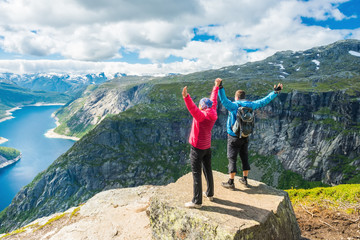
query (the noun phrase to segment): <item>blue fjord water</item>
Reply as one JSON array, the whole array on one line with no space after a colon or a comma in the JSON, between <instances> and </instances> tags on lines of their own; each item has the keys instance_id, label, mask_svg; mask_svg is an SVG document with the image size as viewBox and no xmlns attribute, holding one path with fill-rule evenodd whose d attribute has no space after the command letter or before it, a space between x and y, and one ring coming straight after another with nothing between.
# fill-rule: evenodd
<instances>
[{"instance_id":1,"label":"blue fjord water","mask_svg":"<svg viewBox=\"0 0 360 240\"><path fill-rule=\"evenodd\" d=\"M22 187L30 183L37 174L46 169L58 157L69 149L75 143L72 140L47 138L43 135L49 130L56 126L55 121L50 115L62 106L27 106L12 113L15 118L0 123L0 136L8 139L9 141L0 145L1 146L12 147L18 149L22 154L22 159L16 163L0 170L0 212L8 206L15 195Z\"/></svg>"}]
</instances>

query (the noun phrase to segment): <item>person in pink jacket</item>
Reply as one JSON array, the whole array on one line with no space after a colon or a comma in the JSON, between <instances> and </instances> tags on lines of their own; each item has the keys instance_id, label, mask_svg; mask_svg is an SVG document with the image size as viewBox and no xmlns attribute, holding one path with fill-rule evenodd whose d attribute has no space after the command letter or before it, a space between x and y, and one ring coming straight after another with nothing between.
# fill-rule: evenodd
<instances>
[{"instance_id":1,"label":"person in pink jacket","mask_svg":"<svg viewBox=\"0 0 360 240\"><path fill-rule=\"evenodd\" d=\"M191 165L193 177L193 198L191 202L185 203L185 207L192 208L201 208L202 204L202 187L201 172L203 167L204 176L207 182L207 191L203 194L211 201L213 201L214 187L211 163L211 131L217 119L217 111L216 111L219 86L222 80L217 77L210 98L201 98L199 105L199 109L195 104L187 92L187 86L184 87L182 93L186 106L193 117L193 119L189 141L191 145L190 154Z\"/></svg>"}]
</instances>

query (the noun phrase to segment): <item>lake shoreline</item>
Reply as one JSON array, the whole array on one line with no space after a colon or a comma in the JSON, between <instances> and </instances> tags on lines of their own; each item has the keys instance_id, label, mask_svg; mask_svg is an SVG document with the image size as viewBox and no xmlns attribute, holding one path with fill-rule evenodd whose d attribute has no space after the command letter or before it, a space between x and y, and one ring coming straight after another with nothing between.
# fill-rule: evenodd
<instances>
[{"instance_id":1,"label":"lake shoreline","mask_svg":"<svg viewBox=\"0 0 360 240\"><path fill-rule=\"evenodd\" d=\"M0 138L0 144L2 144L8 141L8 139L1 137Z\"/></svg>"},{"instance_id":2,"label":"lake shoreline","mask_svg":"<svg viewBox=\"0 0 360 240\"><path fill-rule=\"evenodd\" d=\"M81 138L69 136L59 134L54 131L59 125L60 125L59 120L55 115L54 113L50 116L55 119L55 121L56 127L47 131L44 135L45 137L50 138L54 138L67 139L75 141L77 141Z\"/></svg>"},{"instance_id":3,"label":"lake shoreline","mask_svg":"<svg viewBox=\"0 0 360 240\"><path fill-rule=\"evenodd\" d=\"M12 114L14 111L22 109L23 107L36 106L62 106L66 104L64 103L48 103L41 102L37 103L28 105L22 105L12 108L8 110L6 110L6 114L5 112L6 117L0 118L0 123L14 118L12 115ZM0 144L2 144L8 141L8 139L1 137L0 138ZM59 138L63 138L61 137L56 137ZM61 136L60 134L59 136ZM54 136L53 138L55 138Z\"/></svg>"},{"instance_id":4,"label":"lake shoreline","mask_svg":"<svg viewBox=\"0 0 360 240\"><path fill-rule=\"evenodd\" d=\"M15 107L5 111L7 112L5 113L6 117L0 118L0 123L4 121L9 120L15 118L12 115L13 112L22 108L22 107L35 106L62 106L66 104L64 103L48 103L40 102L38 103L26 105L20 105Z\"/></svg>"},{"instance_id":5,"label":"lake shoreline","mask_svg":"<svg viewBox=\"0 0 360 240\"><path fill-rule=\"evenodd\" d=\"M21 109L21 107L15 107L13 108L12 108L8 110L6 110L6 114L5 112L6 117L0 119L0 123L5 121L8 120L9 120L15 117L12 116L12 112L16 111L17 110Z\"/></svg>"},{"instance_id":6,"label":"lake shoreline","mask_svg":"<svg viewBox=\"0 0 360 240\"><path fill-rule=\"evenodd\" d=\"M19 156L14 159L10 160L7 161L1 164L0 165L0 169L4 168L13 164L17 162L21 159L22 155L20 152Z\"/></svg>"},{"instance_id":7,"label":"lake shoreline","mask_svg":"<svg viewBox=\"0 0 360 240\"><path fill-rule=\"evenodd\" d=\"M58 159L61 155L65 153L74 145L75 141L63 139L51 139L44 136L47 131L55 127L55 120L51 118L51 114L59 110L63 106L50 106L38 107L33 106L25 107L12 113L15 118L0 124L0 136L10 140L0 146L15 148L23 155L19 161L1 169L0 182L2 185L0 189L0 212L8 206L16 195L23 187L27 185L40 173L45 170ZM13 155L12 157L7 158L12 159L18 155ZM6 161L1 161L0 164L2 164Z\"/></svg>"}]
</instances>

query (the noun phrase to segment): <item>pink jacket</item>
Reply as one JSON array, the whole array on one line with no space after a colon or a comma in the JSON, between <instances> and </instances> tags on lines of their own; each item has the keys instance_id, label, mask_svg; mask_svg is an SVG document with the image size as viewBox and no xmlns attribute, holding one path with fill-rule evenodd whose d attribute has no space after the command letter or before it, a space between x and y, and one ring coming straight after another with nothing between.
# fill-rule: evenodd
<instances>
[{"instance_id":1,"label":"pink jacket","mask_svg":"<svg viewBox=\"0 0 360 240\"><path fill-rule=\"evenodd\" d=\"M189 95L184 98L185 103L190 113L193 117L193 121L190 135L189 139L189 143L196 148L201 149L207 149L211 147L211 131L213 126L217 119L217 114L216 110L217 104L217 99L219 87L214 86L209 100L213 101L212 107L204 110L200 110L195 104Z\"/></svg>"}]
</instances>

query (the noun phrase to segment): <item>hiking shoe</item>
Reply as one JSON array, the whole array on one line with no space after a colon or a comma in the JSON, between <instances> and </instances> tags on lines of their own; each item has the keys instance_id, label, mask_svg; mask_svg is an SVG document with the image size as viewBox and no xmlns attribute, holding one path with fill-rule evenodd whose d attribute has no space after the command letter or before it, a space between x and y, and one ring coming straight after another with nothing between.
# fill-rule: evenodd
<instances>
[{"instance_id":1,"label":"hiking shoe","mask_svg":"<svg viewBox=\"0 0 360 240\"><path fill-rule=\"evenodd\" d=\"M213 196L209 197L210 196L207 196L206 192L203 192L203 195L210 201L214 201L214 200Z\"/></svg>"},{"instance_id":2,"label":"hiking shoe","mask_svg":"<svg viewBox=\"0 0 360 240\"><path fill-rule=\"evenodd\" d=\"M239 179L239 182L243 184L244 186L248 187L249 186L248 183L247 179L246 179L242 177L242 178Z\"/></svg>"},{"instance_id":3,"label":"hiking shoe","mask_svg":"<svg viewBox=\"0 0 360 240\"><path fill-rule=\"evenodd\" d=\"M222 187L232 190L236 189L235 188L235 184L233 184L235 183L231 184L227 181L228 182L222 182L221 186L222 184Z\"/></svg>"},{"instance_id":4,"label":"hiking shoe","mask_svg":"<svg viewBox=\"0 0 360 240\"><path fill-rule=\"evenodd\" d=\"M200 204L196 204L192 202L187 202L186 204L185 202L185 207L190 208L200 208L203 206Z\"/></svg>"}]
</instances>

